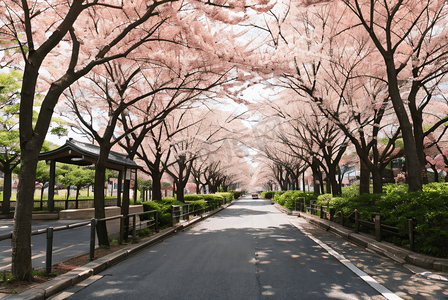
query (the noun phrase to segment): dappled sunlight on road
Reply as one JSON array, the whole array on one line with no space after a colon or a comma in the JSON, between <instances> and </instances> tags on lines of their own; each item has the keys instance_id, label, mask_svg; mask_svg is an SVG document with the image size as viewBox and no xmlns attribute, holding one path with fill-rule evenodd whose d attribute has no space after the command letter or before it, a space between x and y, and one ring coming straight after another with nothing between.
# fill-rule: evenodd
<instances>
[{"instance_id":1,"label":"dappled sunlight on road","mask_svg":"<svg viewBox=\"0 0 448 300\"><path fill-rule=\"evenodd\" d=\"M289 218L275 210L267 201L240 200L225 210L132 257L124 262L104 272L108 275L93 285L92 291L86 290L72 299L87 299L101 296L105 299L116 299L117 293L131 295L135 298L145 298L150 294L153 299L266 299L368 299L379 300L385 298L309 237L313 235L342 255L350 262L404 299L444 299L448 290L412 274L405 269L321 230L296 217L295 222L301 222L299 229L289 222ZM435 289L438 298L428 296L429 289ZM140 292L137 288L144 288L147 292Z\"/></svg>"}]
</instances>

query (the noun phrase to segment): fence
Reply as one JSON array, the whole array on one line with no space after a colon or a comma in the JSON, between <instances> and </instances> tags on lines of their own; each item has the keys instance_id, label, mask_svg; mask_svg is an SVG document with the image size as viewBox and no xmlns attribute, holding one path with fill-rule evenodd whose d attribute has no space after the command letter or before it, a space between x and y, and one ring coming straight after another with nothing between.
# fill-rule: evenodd
<instances>
[{"instance_id":1,"label":"fence","mask_svg":"<svg viewBox=\"0 0 448 300\"><path fill-rule=\"evenodd\" d=\"M208 201L206 207L201 207L197 208L195 203L189 203L182 205L171 205L171 226L174 226L174 224L179 223L181 219L185 221L189 220L191 215L196 216L201 215L207 212L215 209L221 206L226 203L226 198L222 201Z\"/></svg>"},{"instance_id":2,"label":"fence","mask_svg":"<svg viewBox=\"0 0 448 300\"><path fill-rule=\"evenodd\" d=\"M383 224L382 225L381 218L381 214L374 214L372 221L361 219L359 211L356 208L353 213L349 217L345 218L343 212L339 211L337 214L339 224L344 225L347 219L353 223L354 223L354 229L356 233L360 232L361 225L374 233L375 239L380 242L384 235L390 235L401 238L404 238L405 235L409 241L410 249L414 251L414 233L415 223L412 218L407 219L407 228L400 228Z\"/></svg>"},{"instance_id":3,"label":"fence","mask_svg":"<svg viewBox=\"0 0 448 300\"><path fill-rule=\"evenodd\" d=\"M57 209L73 209L94 208L94 199L77 199L79 200L72 199L67 200L54 200L54 207ZM34 200L33 210L37 211L48 210L48 200L46 199L41 201L39 200ZM117 198L105 198L105 206L117 206ZM14 210L16 202L11 200L10 205L11 209ZM3 201L0 201L0 207L2 207Z\"/></svg>"},{"instance_id":4,"label":"fence","mask_svg":"<svg viewBox=\"0 0 448 300\"><path fill-rule=\"evenodd\" d=\"M58 227L50 227L43 229L36 230L31 232L31 235L35 235L46 234L47 243L46 244L46 270L47 274L51 273L52 264L53 242L53 233L56 231L72 229L84 226L91 226L90 236L89 253L90 260L94 260L96 231L96 227L99 222L105 222L117 219L120 219L120 231L118 239L120 246L123 242L124 228L124 215L119 215L110 217L99 219L92 218L90 221L70 224ZM158 214L157 210L143 212L130 214L127 216L132 218L132 233L133 241L136 241L136 232L138 225L140 230L144 224L144 228L154 227L155 231L158 232ZM144 215L153 214L153 219L152 219L137 223L137 216ZM0 236L0 241L12 238L12 232L8 234Z\"/></svg>"},{"instance_id":5,"label":"fence","mask_svg":"<svg viewBox=\"0 0 448 300\"><path fill-rule=\"evenodd\" d=\"M318 215L320 218L339 223L340 225L345 226L347 220L354 224L354 229L356 233L360 232L361 226L362 226L372 232L378 242L386 235L390 235L404 239L409 239L410 250L414 250L415 243L414 242L414 233L415 223L413 219L407 219L407 228L400 228L383 224L381 218L380 214L374 214L372 221L361 219L359 211L356 208L350 216L344 217L342 210L336 213L334 209L329 207L329 204L325 205L316 205L314 201L311 201L309 206L306 206L305 199L298 199L300 211L314 215ZM337 220L334 219L336 215Z\"/></svg>"},{"instance_id":6,"label":"fence","mask_svg":"<svg viewBox=\"0 0 448 300\"><path fill-rule=\"evenodd\" d=\"M346 220L353 222L355 232L360 232L361 225L362 226L372 232L377 241L382 241L383 236L387 235L409 240L410 249L413 250L415 245L414 240L414 233L415 223L413 219L407 219L407 228L400 228L383 224L379 214L374 214L373 221L360 219L359 211L355 209L353 213L349 217L345 218L342 210L336 213L334 208L330 208L329 203L326 205L316 205L312 199L308 207L304 198L301 197L293 200L293 206L297 211L297 206L299 207L299 211L319 216L320 218L339 223L340 225L345 226ZM336 215L337 220L334 219Z\"/></svg>"}]
</instances>

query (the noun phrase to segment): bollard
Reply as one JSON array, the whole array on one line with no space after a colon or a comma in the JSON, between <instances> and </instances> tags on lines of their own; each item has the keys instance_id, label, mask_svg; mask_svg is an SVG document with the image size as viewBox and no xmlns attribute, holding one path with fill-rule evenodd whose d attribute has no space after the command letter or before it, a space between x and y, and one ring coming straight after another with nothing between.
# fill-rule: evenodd
<instances>
[{"instance_id":1,"label":"bollard","mask_svg":"<svg viewBox=\"0 0 448 300\"><path fill-rule=\"evenodd\" d=\"M95 218L92 218L91 221L91 228L90 245L90 260L91 262L94 258L95 244L95 237L96 223L97 223Z\"/></svg>"},{"instance_id":2,"label":"bollard","mask_svg":"<svg viewBox=\"0 0 448 300\"><path fill-rule=\"evenodd\" d=\"M52 255L53 237L53 228L51 227L50 226L47 230L47 238L46 265L46 273L49 274L51 273L52 263Z\"/></svg>"},{"instance_id":3,"label":"bollard","mask_svg":"<svg viewBox=\"0 0 448 300\"><path fill-rule=\"evenodd\" d=\"M358 233L359 233L359 213L357 209L356 208L354 212L355 216L355 232Z\"/></svg>"}]
</instances>

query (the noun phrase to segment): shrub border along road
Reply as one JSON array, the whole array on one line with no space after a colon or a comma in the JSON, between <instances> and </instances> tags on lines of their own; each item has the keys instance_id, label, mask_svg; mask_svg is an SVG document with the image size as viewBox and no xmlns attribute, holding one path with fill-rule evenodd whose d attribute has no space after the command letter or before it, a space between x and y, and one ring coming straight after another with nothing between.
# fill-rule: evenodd
<instances>
[{"instance_id":1,"label":"shrub border along road","mask_svg":"<svg viewBox=\"0 0 448 300\"><path fill-rule=\"evenodd\" d=\"M348 228L339 225L339 224L312 215L301 213L297 216L307 220L308 222L313 224L340 237L350 241L364 248L366 248L380 255L385 256L393 260L397 263L402 265L407 264L411 264L415 266L436 271L444 272L448 272L448 259L436 258L416 253L388 242L378 242L372 237L366 234L360 233L356 233ZM275 202L271 201L277 209L286 214L293 214L290 210L282 206Z\"/></svg>"}]
</instances>

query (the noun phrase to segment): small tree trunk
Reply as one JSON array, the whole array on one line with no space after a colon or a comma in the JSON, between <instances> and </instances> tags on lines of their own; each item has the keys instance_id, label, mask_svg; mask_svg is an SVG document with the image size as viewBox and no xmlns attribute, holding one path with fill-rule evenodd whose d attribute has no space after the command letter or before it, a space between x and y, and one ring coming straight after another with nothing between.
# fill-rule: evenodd
<instances>
[{"instance_id":1,"label":"small tree trunk","mask_svg":"<svg viewBox=\"0 0 448 300\"><path fill-rule=\"evenodd\" d=\"M105 218L104 195L104 184L106 176L106 165L107 159L110 151L107 147L103 147L99 146L101 147L100 152L96 166L95 171L94 196L95 219L101 219ZM109 247L110 245L107 231L106 222L98 222L97 227L96 225L99 245Z\"/></svg>"},{"instance_id":2,"label":"small tree trunk","mask_svg":"<svg viewBox=\"0 0 448 300\"><path fill-rule=\"evenodd\" d=\"M70 195L70 187L72 186L68 185L67 190L67 195L65 203L65 208L67 211L68 207L68 202Z\"/></svg>"},{"instance_id":3,"label":"small tree trunk","mask_svg":"<svg viewBox=\"0 0 448 300\"><path fill-rule=\"evenodd\" d=\"M360 178L359 191L360 195L370 193L370 171L366 164L364 163L362 159L360 161Z\"/></svg>"},{"instance_id":4,"label":"small tree trunk","mask_svg":"<svg viewBox=\"0 0 448 300\"><path fill-rule=\"evenodd\" d=\"M43 209L43 200L44 190L44 186L43 184L41 189L40 204L40 211L44 210Z\"/></svg>"},{"instance_id":5,"label":"small tree trunk","mask_svg":"<svg viewBox=\"0 0 448 300\"><path fill-rule=\"evenodd\" d=\"M123 199L121 209L121 214L125 217L124 220L124 235L122 239L127 240L129 233L129 219L128 214L129 216L130 192L130 180L125 180L124 183Z\"/></svg>"},{"instance_id":6,"label":"small tree trunk","mask_svg":"<svg viewBox=\"0 0 448 300\"><path fill-rule=\"evenodd\" d=\"M152 178L153 190L152 188L153 196L153 200L160 200L162 199L161 182L161 176L160 172L152 172Z\"/></svg>"},{"instance_id":7,"label":"small tree trunk","mask_svg":"<svg viewBox=\"0 0 448 300\"><path fill-rule=\"evenodd\" d=\"M373 193L378 194L383 192L382 188L383 184L382 176L381 171L380 169L376 169L372 172L373 182Z\"/></svg>"},{"instance_id":8,"label":"small tree trunk","mask_svg":"<svg viewBox=\"0 0 448 300\"><path fill-rule=\"evenodd\" d=\"M77 185L76 199L75 204L75 208L78 209L79 207L79 203L78 201L80 189L82 187L78 186Z\"/></svg>"},{"instance_id":9,"label":"small tree trunk","mask_svg":"<svg viewBox=\"0 0 448 300\"><path fill-rule=\"evenodd\" d=\"M4 169L4 176L3 193L2 212L6 215L10 214L10 203L12 184L12 173L11 173L9 164L5 164Z\"/></svg>"}]
</instances>

